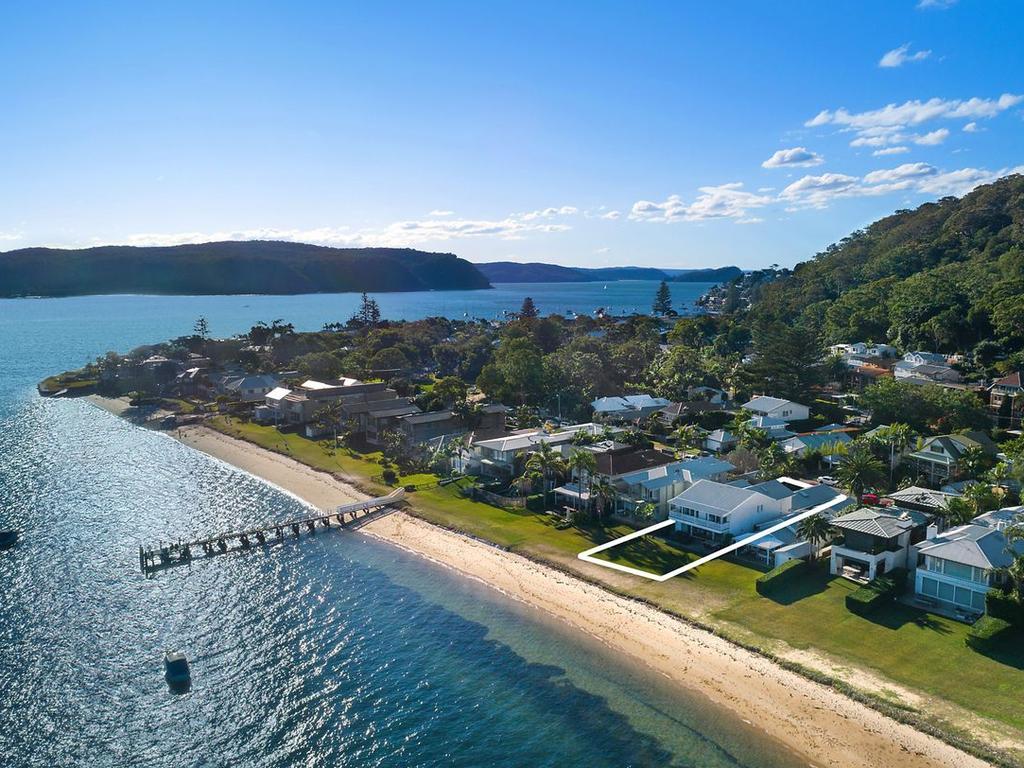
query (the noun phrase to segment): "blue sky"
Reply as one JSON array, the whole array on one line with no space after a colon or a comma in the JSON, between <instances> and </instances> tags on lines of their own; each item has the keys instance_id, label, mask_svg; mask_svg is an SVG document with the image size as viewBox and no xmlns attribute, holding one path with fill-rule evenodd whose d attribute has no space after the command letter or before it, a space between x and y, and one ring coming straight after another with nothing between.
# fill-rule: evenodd
<instances>
[{"instance_id":1,"label":"blue sky","mask_svg":"<svg viewBox=\"0 0 1024 768\"><path fill-rule=\"evenodd\" d=\"M13 0L0 7L0 251L33 245L150 244L265 237L344 245L392 245L451 251L476 261L511 260L587 265L636 264L672 267L792 264L892 210L955 193L1024 166L1024 14L1018 0L885 0L877 2L553 3L42 3Z\"/></svg>"}]
</instances>

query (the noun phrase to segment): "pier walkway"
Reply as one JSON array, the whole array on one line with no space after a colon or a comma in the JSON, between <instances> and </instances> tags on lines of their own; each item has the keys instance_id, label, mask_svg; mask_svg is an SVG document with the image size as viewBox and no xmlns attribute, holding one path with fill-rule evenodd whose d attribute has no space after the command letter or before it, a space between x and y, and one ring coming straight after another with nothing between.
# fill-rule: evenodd
<instances>
[{"instance_id":1,"label":"pier walkway","mask_svg":"<svg viewBox=\"0 0 1024 768\"><path fill-rule=\"evenodd\" d=\"M227 532L196 540L159 543L156 547L139 545L139 567L146 574L176 566L190 564L194 559L211 557L283 541L286 537L299 538L303 532L313 536L319 528L343 527L372 513L399 503L405 498L405 489L398 489L388 495L337 507L333 511L259 526L241 531Z\"/></svg>"}]
</instances>

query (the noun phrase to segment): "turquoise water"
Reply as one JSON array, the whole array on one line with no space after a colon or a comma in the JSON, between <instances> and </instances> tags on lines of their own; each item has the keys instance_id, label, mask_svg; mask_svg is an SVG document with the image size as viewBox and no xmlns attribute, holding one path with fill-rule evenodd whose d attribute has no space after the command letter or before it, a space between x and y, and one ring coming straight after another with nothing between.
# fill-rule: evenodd
<instances>
[{"instance_id":1,"label":"turquoise water","mask_svg":"<svg viewBox=\"0 0 1024 768\"><path fill-rule=\"evenodd\" d=\"M482 585L354 532L338 532L173 571L147 581L137 571L137 542L194 535L298 514L301 502L160 434L129 425L80 400L40 400L32 387L44 375L102 354L185 332L198 314L206 314L215 333L240 332L257 319L287 318L303 329L348 316L356 296L311 297L109 297L0 301L0 526L21 528L23 543L0 556L0 764L14 766L748 766L788 768L800 764L793 756L699 696L670 689L659 676L624 662L598 643ZM163 649L182 648L192 660L194 688L186 695L170 695L162 676ZM382 296L385 315L437 314L448 294ZM529 287L543 309L565 289Z\"/></svg>"}]
</instances>

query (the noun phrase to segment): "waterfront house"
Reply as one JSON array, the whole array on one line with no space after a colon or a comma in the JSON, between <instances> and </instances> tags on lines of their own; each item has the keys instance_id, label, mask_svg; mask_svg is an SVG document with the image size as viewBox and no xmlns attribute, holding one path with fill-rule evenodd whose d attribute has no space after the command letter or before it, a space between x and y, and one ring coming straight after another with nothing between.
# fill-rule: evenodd
<instances>
[{"instance_id":1,"label":"waterfront house","mask_svg":"<svg viewBox=\"0 0 1024 768\"><path fill-rule=\"evenodd\" d=\"M351 377L325 381L307 380L281 398L263 398L266 405L277 410L275 422L284 425L310 425L316 418L316 414L327 405L338 403L341 411L341 422L357 417L356 411L365 404L398 399L397 393L382 382L365 383Z\"/></svg>"},{"instance_id":2,"label":"waterfront house","mask_svg":"<svg viewBox=\"0 0 1024 768\"><path fill-rule=\"evenodd\" d=\"M905 353L902 359L906 362L916 365L930 364L935 365L948 365L948 357L944 354L917 350Z\"/></svg>"},{"instance_id":3,"label":"waterfront house","mask_svg":"<svg viewBox=\"0 0 1024 768\"><path fill-rule=\"evenodd\" d=\"M787 400L769 396L756 396L743 405L742 408L756 415L774 418L786 423L808 419L810 412L809 407Z\"/></svg>"},{"instance_id":4,"label":"waterfront house","mask_svg":"<svg viewBox=\"0 0 1024 768\"><path fill-rule=\"evenodd\" d=\"M397 429L403 436L403 440L408 447L420 446L442 438L464 435L470 431L471 425L464 417L450 410L416 413L398 417L395 422ZM507 408L499 404L481 405L477 411L478 420L474 427L481 430L496 430L504 428Z\"/></svg>"},{"instance_id":5,"label":"waterfront house","mask_svg":"<svg viewBox=\"0 0 1024 768\"><path fill-rule=\"evenodd\" d=\"M841 492L828 486L799 484L776 480L745 486L706 480L700 480L669 501L669 517L676 522L675 530L712 543L720 544L753 532L771 521L780 521L800 511L824 504L841 496Z\"/></svg>"},{"instance_id":6,"label":"waterfront house","mask_svg":"<svg viewBox=\"0 0 1024 768\"><path fill-rule=\"evenodd\" d=\"M830 354L844 357L875 358L895 358L898 353L895 347L882 343L875 343L855 342L846 344L836 344L829 347Z\"/></svg>"},{"instance_id":7,"label":"waterfront house","mask_svg":"<svg viewBox=\"0 0 1024 768\"><path fill-rule=\"evenodd\" d=\"M909 555L912 545L924 540L929 532L928 527L932 519L930 515L914 510L880 507L862 507L834 518L832 524L838 535L831 548L830 573L859 581L869 581L896 568L907 568L913 564Z\"/></svg>"},{"instance_id":8,"label":"waterfront house","mask_svg":"<svg viewBox=\"0 0 1024 768\"><path fill-rule=\"evenodd\" d=\"M932 484L937 484L958 479L962 476L960 461L966 452L976 448L989 457L994 458L997 454L997 447L985 433L975 431L962 434L950 434L931 437L924 439L919 447L904 454L902 461L913 467Z\"/></svg>"},{"instance_id":9,"label":"waterfront house","mask_svg":"<svg viewBox=\"0 0 1024 768\"><path fill-rule=\"evenodd\" d=\"M663 519L667 514L669 500L687 487L704 478L724 479L734 467L728 462L712 457L699 457L679 459L660 451L623 445L615 445L607 449L595 451L595 469L591 478L582 478L575 471L568 482L553 491L569 507L590 507L589 484L605 481L615 489L615 498L609 511L614 514L633 515L642 504L653 504L653 519Z\"/></svg>"},{"instance_id":10,"label":"waterfront house","mask_svg":"<svg viewBox=\"0 0 1024 768\"><path fill-rule=\"evenodd\" d=\"M263 400L267 394L278 387L278 379L276 375L270 374L252 374L227 378L222 383L222 389L224 393L246 403L257 402Z\"/></svg>"},{"instance_id":11,"label":"waterfront house","mask_svg":"<svg viewBox=\"0 0 1024 768\"><path fill-rule=\"evenodd\" d=\"M931 537L917 545L917 569L915 575L915 593L920 602L956 615L979 615L985 612L985 595L989 589L1005 583L1005 570L1018 555L1024 555L1024 542L1009 542L1004 533L1006 526L1024 520L1024 507L1014 507L987 513L976 518L969 524L953 528Z\"/></svg>"},{"instance_id":12,"label":"waterfront house","mask_svg":"<svg viewBox=\"0 0 1024 768\"><path fill-rule=\"evenodd\" d=\"M594 439L603 434L607 427L594 423L585 423L558 428L552 431L540 428L523 430L497 435L487 431L476 431L482 437L471 439L454 462L456 470L468 474L509 480L521 472L527 456L545 443L565 454L570 450L569 446L582 435Z\"/></svg>"}]
</instances>

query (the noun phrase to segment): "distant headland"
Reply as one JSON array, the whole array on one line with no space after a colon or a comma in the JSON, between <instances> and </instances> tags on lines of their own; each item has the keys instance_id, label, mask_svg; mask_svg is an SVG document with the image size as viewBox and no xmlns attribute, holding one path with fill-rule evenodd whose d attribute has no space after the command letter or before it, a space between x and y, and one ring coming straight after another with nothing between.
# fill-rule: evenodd
<instances>
[{"instance_id":1,"label":"distant headland","mask_svg":"<svg viewBox=\"0 0 1024 768\"><path fill-rule=\"evenodd\" d=\"M334 293L359 291L382 292L489 289L490 281L471 263L450 253L435 253L403 248L337 248L282 241L228 241L168 246L104 246L80 249L28 248L0 253L0 297L38 296L53 297L106 294L151 294L178 295Z\"/></svg>"}]
</instances>

